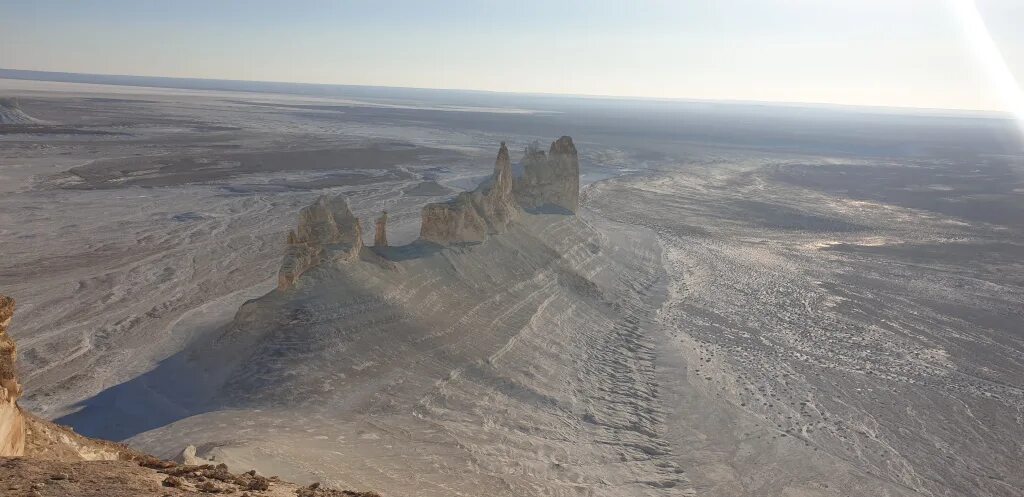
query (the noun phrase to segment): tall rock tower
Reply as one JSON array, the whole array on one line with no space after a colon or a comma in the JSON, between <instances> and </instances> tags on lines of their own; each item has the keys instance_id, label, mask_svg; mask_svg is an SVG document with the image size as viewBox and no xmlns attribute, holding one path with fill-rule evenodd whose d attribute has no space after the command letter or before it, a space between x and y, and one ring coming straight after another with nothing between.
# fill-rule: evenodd
<instances>
[{"instance_id":1,"label":"tall rock tower","mask_svg":"<svg viewBox=\"0 0 1024 497\"><path fill-rule=\"evenodd\" d=\"M381 216L375 221L375 229L374 246L378 248L386 248L388 245L386 229L386 225L388 217L387 211L382 211Z\"/></svg>"},{"instance_id":2,"label":"tall rock tower","mask_svg":"<svg viewBox=\"0 0 1024 497\"><path fill-rule=\"evenodd\" d=\"M289 233L285 255L279 274L278 288L282 290L292 288L300 275L307 270L323 262L351 262L359 259L363 248L362 231L359 219L354 216L344 198L320 196L317 201L301 210L297 228Z\"/></svg>"},{"instance_id":3,"label":"tall rock tower","mask_svg":"<svg viewBox=\"0 0 1024 497\"><path fill-rule=\"evenodd\" d=\"M528 209L541 209L547 207L559 208L574 213L578 210L579 196L579 167L578 154L571 137L563 136L552 143L547 154L533 147L528 147L523 158L524 174L514 185L515 194L521 206Z\"/></svg>"},{"instance_id":4,"label":"tall rock tower","mask_svg":"<svg viewBox=\"0 0 1024 497\"><path fill-rule=\"evenodd\" d=\"M508 226L519 217L520 210L513 193L513 181L511 161L509 152L505 142L501 142L495 163L494 171L491 180L491 184L483 187L482 198L476 202L489 226L491 233L501 233L507 230Z\"/></svg>"},{"instance_id":5,"label":"tall rock tower","mask_svg":"<svg viewBox=\"0 0 1024 497\"><path fill-rule=\"evenodd\" d=\"M502 233L508 230L509 226L519 218L520 210L513 192L513 181L510 156L506 144L502 141L497 155L493 175L474 191L461 193L454 199L448 202L428 204L422 211L421 238L435 243L444 244L482 241L489 234Z\"/></svg>"}]
</instances>

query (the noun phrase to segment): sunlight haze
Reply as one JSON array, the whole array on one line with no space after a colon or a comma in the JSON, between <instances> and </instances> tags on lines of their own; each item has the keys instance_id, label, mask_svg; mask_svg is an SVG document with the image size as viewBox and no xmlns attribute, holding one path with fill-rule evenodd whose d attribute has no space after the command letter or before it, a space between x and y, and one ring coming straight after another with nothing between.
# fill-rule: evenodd
<instances>
[{"instance_id":1,"label":"sunlight haze","mask_svg":"<svg viewBox=\"0 0 1024 497\"><path fill-rule=\"evenodd\" d=\"M119 0L99 3L60 1L0 1L0 67L11 69L225 79L668 98L808 102L909 107L1010 110L1005 98L971 46L958 13L946 0L764 0L611 2L606 0L545 2L448 1L440 2L396 1L209 2L199 1L164 2ZM1024 37L1016 25L1024 16L1024 3L1012 0L978 0L977 5L1010 70L1020 79L1024 69Z\"/></svg>"}]
</instances>

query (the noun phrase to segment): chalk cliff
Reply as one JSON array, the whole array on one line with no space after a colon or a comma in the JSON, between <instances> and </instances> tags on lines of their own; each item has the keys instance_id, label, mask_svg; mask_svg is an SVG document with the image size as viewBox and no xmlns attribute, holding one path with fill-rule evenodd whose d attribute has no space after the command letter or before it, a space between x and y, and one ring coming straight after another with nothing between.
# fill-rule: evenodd
<instances>
[{"instance_id":1,"label":"chalk cliff","mask_svg":"<svg viewBox=\"0 0 1024 497\"><path fill-rule=\"evenodd\" d=\"M547 154L532 145L526 149L522 163L524 171L522 177L517 179L514 184L515 197L523 208L534 209L549 207L561 208L573 213L577 212L579 200L579 164L577 151L571 137L563 136L552 143Z\"/></svg>"},{"instance_id":2,"label":"chalk cliff","mask_svg":"<svg viewBox=\"0 0 1024 497\"><path fill-rule=\"evenodd\" d=\"M462 192L454 199L448 202L427 204L423 209L422 216L420 239L440 244L462 243L482 241L486 237L487 231L487 224L478 211L474 203L472 194L468 192Z\"/></svg>"},{"instance_id":3,"label":"chalk cliff","mask_svg":"<svg viewBox=\"0 0 1024 497\"><path fill-rule=\"evenodd\" d=\"M478 188L481 192L478 206L482 211L482 217L488 222L491 232L502 233L506 231L509 225L517 220L520 216L519 206L513 195L513 179L511 162L508 150L504 142L502 142L496 159L494 172L490 181Z\"/></svg>"},{"instance_id":4,"label":"chalk cliff","mask_svg":"<svg viewBox=\"0 0 1024 497\"><path fill-rule=\"evenodd\" d=\"M327 198L322 196L313 204L300 211L298 227L289 233L287 242L286 253L279 274L279 289L291 288L302 273L322 262L353 261L359 258L363 250L362 230L360 222L352 213L346 201L340 197Z\"/></svg>"},{"instance_id":5,"label":"chalk cliff","mask_svg":"<svg viewBox=\"0 0 1024 497\"><path fill-rule=\"evenodd\" d=\"M492 175L473 190L460 193L449 201L429 204L423 207L419 240L443 246L466 243L482 242L490 236L505 233L523 217L523 207L533 210L547 209L548 213L574 214L578 208L579 188L579 163L576 149L570 137L563 136L551 144L548 154L533 147L527 149L523 159L524 171L520 179L513 176L511 157L506 144L502 142L496 157ZM286 290L294 287L302 274L319 265L363 259L394 269L393 264L384 259L382 251L363 251L360 220L355 217L343 197L322 197L301 211L297 228L289 233L285 255L279 274L279 289ZM374 246L382 249L388 247L386 231L387 216L385 212L375 223Z\"/></svg>"},{"instance_id":6,"label":"chalk cliff","mask_svg":"<svg viewBox=\"0 0 1024 497\"><path fill-rule=\"evenodd\" d=\"M25 418L18 406L17 401L21 394L21 387L17 381L15 370L16 347L12 339L7 335L6 330L14 314L15 302L10 297L0 296L0 456L23 456L25 443Z\"/></svg>"},{"instance_id":7,"label":"chalk cliff","mask_svg":"<svg viewBox=\"0 0 1024 497\"><path fill-rule=\"evenodd\" d=\"M506 145L502 141L495 163L493 175L475 190L461 193L454 199L447 202L429 204L423 208L420 238L424 240L440 244L446 244L482 241L488 234L504 233L520 215L520 210L513 193L513 181L510 156Z\"/></svg>"},{"instance_id":8,"label":"chalk cliff","mask_svg":"<svg viewBox=\"0 0 1024 497\"><path fill-rule=\"evenodd\" d=\"M364 250L360 261L308 269L293 291L273 291L243 304L232 322L184 355L185 365L171 370L194 372L210 400L177 422L133 437L136 446L162 454L178 453L183 437L202 448L198 456L238 461L259 453L262 468L287 468L282 477L299 481L326 470L340 481L357 481L392 495L564 495L584 489L596 496L672 494L687 483L664 454L658 417L652 412L653 358L641 327L656 317L663 268L656 237L642 228L623 226L604 232L567 209L574 206L576 179L558 186L559 175L532 171L538 206L558 201L561 208L519 209L508 146L500 149L484 184L445 203L426 206L421 240L383 250ZM574 157L570 140L562 140L535 166L572 170ZM571 454L566 465L533 464L539 454ZM370 261L370 253L389 260L395 269ZM636 482L638 471L657 479ZM243 433L231 433L243 422Z\"/></svg>"}]
</instances>

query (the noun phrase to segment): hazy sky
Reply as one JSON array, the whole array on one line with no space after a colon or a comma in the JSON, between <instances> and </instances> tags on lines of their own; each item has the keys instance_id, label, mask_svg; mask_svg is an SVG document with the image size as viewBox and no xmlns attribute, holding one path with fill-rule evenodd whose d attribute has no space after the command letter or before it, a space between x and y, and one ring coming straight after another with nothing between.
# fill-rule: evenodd
<instances>
[{"instance_id":1,"label":"hazy sky","mask_svg":"<svg viewBox=\"0 0 1024 497\"><path fill-rule=\"evenodd\" d=\"M661 1L559 0L493 1L489 0L315 1L108 0L96 1L0 0L0 67L96 73L608 95L808 102L1009 110L1004 90L1001 94L964 32L962 20L947 0L667 0ZM977 0L977 4L1011 72L1024 82L1024 0Z\"/></svg>"}]
</instances>

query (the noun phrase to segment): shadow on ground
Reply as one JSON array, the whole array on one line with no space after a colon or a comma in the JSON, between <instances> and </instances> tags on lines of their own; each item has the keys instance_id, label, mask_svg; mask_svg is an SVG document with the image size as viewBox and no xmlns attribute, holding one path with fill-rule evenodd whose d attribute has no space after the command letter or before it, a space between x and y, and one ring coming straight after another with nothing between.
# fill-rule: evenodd
<instances>
[{"instance_id":1,"label":"shadow on ground","mask_svg":"<svg viewBox=\"0 0 1024 497\"><path fill-rule=\"evenodd\" d=\"M69 426L82 435L111 440L124 440L140 433L163 426L188 417L213 410L214 406L208 401L210 385L196 377L185 364L185 351L179 353L159 363L156 368L133 379L111 387L75 405L79 410L54 420L58 423Z\"/></svg>"}]
</instances>

